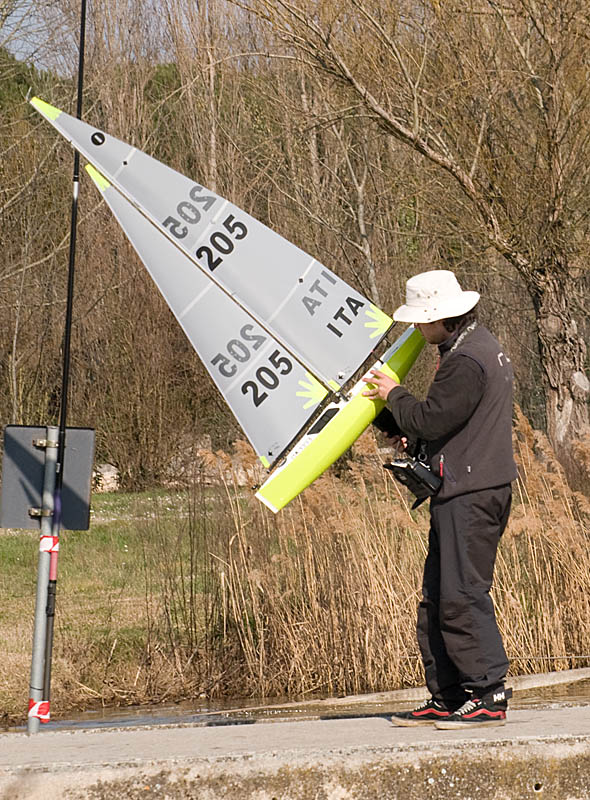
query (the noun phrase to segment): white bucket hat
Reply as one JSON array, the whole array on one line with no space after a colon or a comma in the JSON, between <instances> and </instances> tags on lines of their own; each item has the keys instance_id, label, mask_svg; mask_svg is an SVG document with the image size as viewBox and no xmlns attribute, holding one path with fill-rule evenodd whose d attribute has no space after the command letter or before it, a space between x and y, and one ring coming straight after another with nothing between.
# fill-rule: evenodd
<instances>
[{"instance_id":1,"label":"white bucket hat","mask_svg":"<svg viewBox=\"0 0 590 800\"><path fill-rule=\"evenodd\" d=\"M393 315L393 320L411 323L427 323L458 316L466 313L476 305L480 298L479 293L474 291L463 291L452 271L446 270L431 270L411 277L406 283L406 303L397 309Z\"/></svg>"}]
</instances>

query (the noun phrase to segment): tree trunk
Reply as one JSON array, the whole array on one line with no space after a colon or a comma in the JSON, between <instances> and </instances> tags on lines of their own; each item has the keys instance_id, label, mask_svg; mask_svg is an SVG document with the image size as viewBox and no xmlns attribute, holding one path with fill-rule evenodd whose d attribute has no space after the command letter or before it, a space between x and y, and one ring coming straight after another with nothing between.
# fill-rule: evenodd
<instances>
[{"instance_id":1,"label":"tree trunk","mask_svg":"<svg viewBox=\"0 0 590 800\"><path fill-rule=\"evenodd\" d=\"M574 317L578 291L575 280L564 269L559 276L545 272L535 282L533 298L536 314L541 362L545 375L547 433L572 488L581 488L582 482L572 444L590 429L589 403L590 395L590 382L585 371L587 351L587 345Z\"/></svg>"}]
</instances>

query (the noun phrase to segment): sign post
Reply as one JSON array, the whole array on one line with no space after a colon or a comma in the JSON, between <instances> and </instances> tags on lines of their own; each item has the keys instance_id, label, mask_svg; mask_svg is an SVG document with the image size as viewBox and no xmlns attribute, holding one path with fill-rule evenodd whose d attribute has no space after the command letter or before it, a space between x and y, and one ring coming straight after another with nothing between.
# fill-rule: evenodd
<instances>
[{"instance_id":1,"label":"sign post","mask_svg":"<svg viewBox=\"0 0 590 800\"><path fill-rule=\"evenodd\" d=\"M33 440L36 446L45 448L43 491L41 508L31 510L40 514L41 527L39 551L33 644L30 680L27 731L30 734L38 732L40 722L49 720L49 699L43 697L46 640L47 630L47 606L51 553L54 544L52 534L58 439L59 429L54 426L48 426L45 441Z\"/></svg>"},{"instance_id":2,"label":"sign post","mask_svg":"<svg viewBox=\"0 0 590 800\"><path fill-rule=\"evenodd\" d=\"M28 733L37 733L40 724L50 720L50 685L53 632L60 527L67 530L88 530L90 520L90 501L94 452L94 429L67 428L66 433L63 465L59 464L59 427L7 425L4 430L4 453L2 468L0 527L18 529L40 530L38 569L27 729ZM57 484L61 469L61 485Z\"/></svg>"}]
</instances>

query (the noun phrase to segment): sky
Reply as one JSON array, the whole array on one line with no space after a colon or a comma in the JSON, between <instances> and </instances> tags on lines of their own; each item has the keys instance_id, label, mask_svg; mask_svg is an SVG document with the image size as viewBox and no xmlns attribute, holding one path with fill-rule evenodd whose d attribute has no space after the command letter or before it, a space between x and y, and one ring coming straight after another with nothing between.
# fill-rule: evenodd
<instances>
[{"instance_id":1,"label":"sky","mask_svg":"<svg viewBox=\"0 0 590 800\"><path fill-rule=\"evenodd\" d=\"M53 69L63 73L68 71L63 56L65 50L72 52L72 47L63 47L66 43L73 45L78 41L79 30L71 31L65 23L65 18L61 15L54 0L11 0L12 9L0 27L0 46L5 48L19 59L33 64L40 69ZM5 10L9 3L3 3Z\"/></svg>"}]
</instances>

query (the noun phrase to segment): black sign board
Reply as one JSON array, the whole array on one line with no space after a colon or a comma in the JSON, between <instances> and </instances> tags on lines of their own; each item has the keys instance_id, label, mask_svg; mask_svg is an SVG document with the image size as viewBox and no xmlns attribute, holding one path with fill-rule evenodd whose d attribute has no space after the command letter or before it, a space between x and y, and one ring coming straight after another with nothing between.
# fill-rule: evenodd
<instances>
[{"instance_id":1,"label":"black sign board","mask_svg":"<svg viewBox=\"0 0 590 800\"><path fill-rule=\"evenodd\" d=\"M42 499L44 478L46 427L9 425L4 428L4 453L3 457L0 520L0 527L22 529L40 529ZM61 528L65 530L85 530L89 529L90 501L95 433L93 429L81 428L66 428L62 497Z\"/></svg>"}]
</instances>

